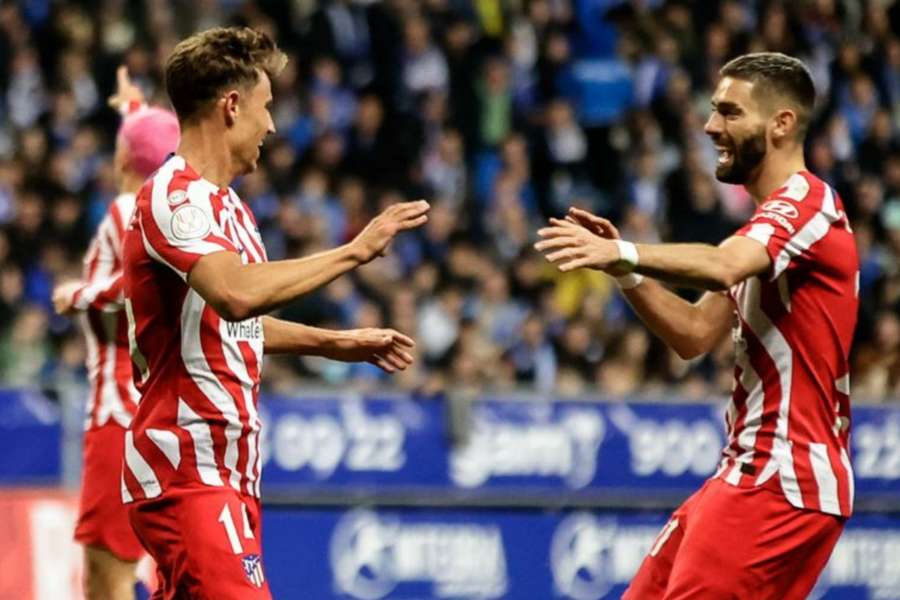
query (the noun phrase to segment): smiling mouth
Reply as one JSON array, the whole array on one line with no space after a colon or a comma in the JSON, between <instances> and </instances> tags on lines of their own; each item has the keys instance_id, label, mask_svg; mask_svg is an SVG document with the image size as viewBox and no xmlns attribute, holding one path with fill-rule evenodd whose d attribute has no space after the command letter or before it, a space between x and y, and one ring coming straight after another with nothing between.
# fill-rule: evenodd
<instances>
[{"instance_id":1,"label":"smiling mouth","mask_svg":"<svg viewBox=\"0 0 900 600\"><path fill-rule=\"evenodd\" d=\"M723 146L716 146L716 149L719 155L717 161L717 166L723 166L730 165L733 161L734 154L731 148Z\"/></svg>"}]
</instances>

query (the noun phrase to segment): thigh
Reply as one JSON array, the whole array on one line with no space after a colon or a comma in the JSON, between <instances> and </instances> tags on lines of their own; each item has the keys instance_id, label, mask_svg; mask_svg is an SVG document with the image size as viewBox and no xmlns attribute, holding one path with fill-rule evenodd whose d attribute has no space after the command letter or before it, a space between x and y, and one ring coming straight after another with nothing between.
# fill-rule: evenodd
<instances>
[{"instance_id":1,"label":"thigh","mask_svg":"<svg viewBox=\"0 0 900 600\"><path fill-rule=\"evenodd\" d=\"M656 538L648 553L624 594L621 600L640 600L654 598L662 598L666 591L672 570L677 558L694 505L703 494L705 485L675 510Z\"/></svg>"},{"instance_id":2,"label":"thigh","mask_svg":"<svg viewBox=\"0 0 900 600\"><path fill-rule=\"evenodd\" d=\"M776 482L755 488L739 488L715 479L708 492L696 505L692 520L682 540L678 558L673 566L665 600L684 600L698 598L713 600L803 600L812 588L827 560L843 526L841 519L820 513L798 509L788 504Z\"/></svg>"},{"instance_id":3,"label":"thigh","mask_svg":"<svg viewBox=\"0 0 900 600\"><path fill-rule=\"evenodd\" d=\"M748 569L760 543L759 534L763 530L769 510L770 497L776 498L771 491L761 488L737 488L714 478L707 485L707 491L694 508L692 519L683 539L677 561L673 566L664 600L684 600L700 598L711 600L762 600L757 594L747 594L744 590L753 589L757 576Z\"/></svg>"},{"instance_id":4,"label":"thigh","mask_svg":"<svg viewBox=\"0 0 900 600\"><path fill-rule=\"evenodd\" d=\"M843 531L847 519L813 511L794 509L793 513L773 522L760 558L752 568L759 574L761 597L782 600L805 600L815 585Z\"/></svg>"},{"instance_id":5,"label":"thigh","mask_svg":"<svg viewBox=\"0 0 900 600\"><path fill-rule=\"evenodd\" d=\"M263 569L259 527L259 504L254 499L246 498L229 489L183 493L160 502L142 502L132 509L132 520L139 535L158 564L163 599L187 598L216 600L236 598L252 600L267 600L271 598Z\"/></svg>"},{"instance_id":6,"label":"thigh","mask_svg":"<svg viewBox=\"0 0 900 600\"><path fill-rule=\"evenodd\" d=\"M111 424L85 433L79 514L74 538L85 546L106 550L121 561L131 562L136 561L144 555L144 551L129 522L127 507L123 503L121 495L121 474L124 451L124 440L125 430L117 425Z\"/></svg>"}]
</instances>

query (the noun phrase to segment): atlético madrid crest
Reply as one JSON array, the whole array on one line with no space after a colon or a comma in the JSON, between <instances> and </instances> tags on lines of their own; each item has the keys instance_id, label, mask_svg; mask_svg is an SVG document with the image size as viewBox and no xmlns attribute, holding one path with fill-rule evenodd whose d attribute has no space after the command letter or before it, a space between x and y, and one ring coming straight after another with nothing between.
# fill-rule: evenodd
<instances>
[{"instance_id":1,"label":"atl\u00e9tico madrid crest","mask_svg":"<svg viewBox=\"0 0 900 600\"><path fill-rule=\"evenodd\" d=\"M261 559L260 555L256 554L250 554L241 558L245 575L250 582L257 587L261 588L265 580L263 573Z\"/></svg>"}]
</instances>

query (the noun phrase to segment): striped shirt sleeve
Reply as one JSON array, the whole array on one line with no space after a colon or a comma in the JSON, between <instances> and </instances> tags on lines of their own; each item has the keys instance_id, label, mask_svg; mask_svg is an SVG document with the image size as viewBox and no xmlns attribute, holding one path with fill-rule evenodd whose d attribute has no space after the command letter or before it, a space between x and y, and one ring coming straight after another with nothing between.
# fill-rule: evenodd
<instances>
[{"instance_id":1,"label":"striped shirt sleeve","mask_svg":"<svg viewBox=\"0 0 900 600\"><path fill-rule=\"evenodd\" d=\"M209 187L199 181L182 181L169 186L162 180L149 187L150 198L138 202L138 212L146 249L151 257L174 270L185 281L190 271L199 259L209 254L222 251L239 252L222 231L215 216Z\"/></svg>"},{"instance_id":2,"label":"striped shirt sleeve","mask_svg":"<svg viewBox=\"0 0 900 600\"><path fill-rule=\"evenodd\" d=\"M798 173L782 188L773 194L759 206L749 220L736 234L753 239L764 246L771 259L770 278L775 281L785 270L810 266L814 245L826 235L833 224L841 218L835 200L834 194L830 187L819 182L811 186L803 179L804 186L794 178L803 178Z\"/></svg>"},{"instance_id":3,"label":"striped shirt sleeve","mask_svg":"<svg viewBox=\"0 0 900 600\"><path fill-rule=\"evenodd\" d=\"M91 308L113 312L123 309L123 299L121 248L122 232L114 213L116 204L112 204L104 217L92 242L85 260L85 270L81 286L74 292L72 304L75 309L83 311Z\"/></svg>"}]
</instances>

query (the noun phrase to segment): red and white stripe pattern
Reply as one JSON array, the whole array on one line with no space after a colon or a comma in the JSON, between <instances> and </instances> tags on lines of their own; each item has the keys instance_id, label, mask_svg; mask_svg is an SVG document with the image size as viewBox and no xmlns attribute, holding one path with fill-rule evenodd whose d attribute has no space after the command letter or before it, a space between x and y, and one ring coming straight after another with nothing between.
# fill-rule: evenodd
<instances>
[{"instance_id":1,"label":"red and white stripe pattern","mask_svg":"<svg viewBox=\"0 0 900 600\"><path fill-rule=\"evenodd\" d=\"M135 198L134 194L121 194L112 201L91 242L84 260L82 285L74 291L72 301L73 307L79 311L79 320L86 339L87 356L86 363L91 388L84 427L88 430L105 425L111 420L124 428L128 427L140 397L133 383L127 336L127 322L123 310L122 275L122 242L125 226L134 208Z\"/></svg>"},{"instance_id":2,"label":"red and white stripe pattern","mask_svg":"<svg viewBox=\"0 0 900 600\"><path fill-rule=\"evenodd\" d=\"M245 264L264 262L267 256L250 210L231 189L222 189L203 179L179 156L172 156L139 192L135 217L125 237L125 291L135 375L142 400L127 439L122 491L124 501L160 496L166 489L205 486L229 486L243 494L259 497L261 459L259 449L260 418L256 407L263 352L262 324L258 317L241 322L226 322L185 281L193 265L205 255L222 251L237 252Z\"/></svg>"},{"instance_id":3,"label":"red and white stripe pattern","mask_svg":"<svg viewBox=\"0 0 900 600\"><path fill-rule=\"evenodd\" d=\"M738 233L764 245L773 262L769 275L750 278L733 287L730 292L736 307L737 322L734 333L736 353L734 393L725 414L729 438L716 476L735 486L760 486L777 474L785 497L793 506L849 517L853 502L853 475L848 454L850 417L848 357L858 310L856 247L839 197L829 186L808 172L797 173L767 199Z\"/></svg>"}]
</instances>

